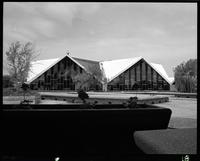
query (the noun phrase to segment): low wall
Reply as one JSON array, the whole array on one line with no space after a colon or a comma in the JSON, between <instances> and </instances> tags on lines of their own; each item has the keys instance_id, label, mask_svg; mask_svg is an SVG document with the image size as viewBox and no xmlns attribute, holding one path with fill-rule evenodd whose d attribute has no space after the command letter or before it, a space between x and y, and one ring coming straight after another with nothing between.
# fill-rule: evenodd
<instances>
[{"instance_id":1,"label":"low wall","mask_svg":"<svg viewBox=\"0 0 200 161\"><path fill-rule=\"evenodd\" d=\"M3 155L35 155L33 156L42 155L53 155L60 156L65 155L70 156L93 155L125 155L140 154L141 152L135 144L132 136L134 131L138 130L167 129L171 114L171 110L169 109L151 105L138 105L141 107L130 109L124 109L122 105L104 105L101 109L101 105L97 105L100 109L77 109L82 105L70 105L70 107L62 106L70 109L59 109L61 106L54 105L54 109L48 109L50 105L37 105L39 109L31 109L3 110L2 119L2 123L3 139L1 144L3 148ZM46 109L40 109L46 106Z\"/></svg>"},{"instance_id":2,"label":"low wall","mask_svg":"<svg viewBox=\"0 0 200 161\"><path fill-rule=\"evenodd\" d=\"M176 97L189 98L197 98L197 94L195 93L178 93L173 95Z\"/></svg>"},{"instance_id":3,"label":"low wall","mask_svg":"<svg viewBox=\"0 0 200 161\"><path fill-rule=\"evenodd\" d=\"M91 97L88 99L85 100L90 103L94 103L96 101L101 104L118 104L125 103L127 102L129 98L113 98L109 97L105 98L97 97ZM41 94L41 98L42 100L46 99L55 100L59 100L66 101L70 103L82 103L82 99L81 101L77 96L68 95L70 96L47 94ZM160 96L149 96L151 97L143 98L138 98L137 104L156 104L170 101L168 97Z\"/></svg>"},{"instance_id":4,"label":"low wall","mask_svg":"<svg viewBox=\"0 0 200 161\"><path fill-rule=\"evenodd\" d=\"M188 93L174 92L158 92L154 91L156 92L150 92L146 91L144 92L126 92L124 93L131 94L140 94L155 95L171 95L177 97L192 98L197 98L197 93Z\"/></svg>"}]
</instances>

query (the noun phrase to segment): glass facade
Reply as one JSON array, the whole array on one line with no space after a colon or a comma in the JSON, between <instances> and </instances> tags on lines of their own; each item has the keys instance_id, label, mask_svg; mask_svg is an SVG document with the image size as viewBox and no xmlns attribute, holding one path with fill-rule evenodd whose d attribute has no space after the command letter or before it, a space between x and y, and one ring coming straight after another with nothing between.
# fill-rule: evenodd
<instances>
[{"instance_id":1,"label":"glass facade","mask_svg":"<svg viewBox=\"0 0 200 161\"><path fill-rule=\"evenodd\" d=\"M166 82L164 78L151 67L147 62L142 59L142 60L137 63L118 76L110 82L109 82L107 86L110 91L133 90L169 90L170 86L168 82ZM74 90L76 89L76 85L73 81L72 77L78 74L82 74L85 71L70 59L66 57L58 63L53 66L36 79L30 84L31 88L31 89L40 90ZM97 88L93 85L91 88L95 90L95 88L101 90L103 86L98 84Z\"/></svg>"},{"instance_id":2,"label":"glass facade","mask_svg":"<svg viewBox=\"0 0 200 161\"><path fill-rule=\"evenodd\" d=\"M149 64L144 61L141 61L134 65L122 74L115 78L115 79L108 83L108 90L169 90L170 87L169 83L165 81L160 74L155 71Z\"/></svg>"},{"instance_id":3,"label":"glass facade","mask_svg":"<svg viewBox=\"0 0 200 161\"><path fill-rule=\"evenodd\" d=\"M53 66L43 74L32 82L31 83L30 85L31 89L38 90L75 90L75 83L73 82L71 76L73 72L73 75L79 74L79 72L82 73L82 69L78 70L77 69L78 66L74 63L68 58L67 57L55 65Z\"/></svg>"}]
</instances>

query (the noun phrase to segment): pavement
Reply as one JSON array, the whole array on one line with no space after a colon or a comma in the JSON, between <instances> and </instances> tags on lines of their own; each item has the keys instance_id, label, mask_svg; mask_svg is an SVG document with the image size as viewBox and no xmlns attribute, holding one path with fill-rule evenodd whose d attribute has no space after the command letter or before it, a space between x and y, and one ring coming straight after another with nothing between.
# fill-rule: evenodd
<instances>
[{"instance_id":1,"label":"pavement","mask_svg":"<svg viewBox=\"0 0 200 161\"><path fill-rule=\"evenodd\" d=\"M171 118L169 123L169 127L174 128L196 128L197 126L197 99L195 98L183 98L175 97L172 95L165 95L169 97L169 102L160 103L155 105L163 107L169 108L173 111L172 112ZM157 97L157 95L153 95L153 96L151 94L147 95L148 94L128 93L124 94L123 92L88 92L89 95L92 99L92 97L97 98L97 97L106 98L128 98L136 96L140 99L143 99L148 97ZM69 104L65 101L47 100L46 100L41 100L41 104ZM20 99L14 99L12 98L10 99L6 97L3 97L3 104L18 104ZM65 95L78 96L76 92L66 93L68 92L41 92L44 93L49 93L57 95Z\"/></svg>"},{"instance_id":2,"label":"pavement","mask_svg":"<svg viewBox=\"0 0 200 161\"><path fill-rule=\"evenodd\" d=\"M178 98L171 96L169 98L169 102L165 102L160 104L156 104L159 106L169 108L172 110L172 117L177 117L188 118L197 119L197 99L193 98Z\"/></svg>"},{"instance_id":3,"label":"pavement","mask_svg":"<svg viewBox=\"0 0 200 161\"><path fill-rule=\"evenodd\" d=\"M172 112L171 118L169 123L169 127L174 128L197 128L197 99L193 98L179 98L171 96L169 98L169 102L159 103L161 104L154 104L163 107L169 108L173 111Z\"/></svg>"}]
</instances>

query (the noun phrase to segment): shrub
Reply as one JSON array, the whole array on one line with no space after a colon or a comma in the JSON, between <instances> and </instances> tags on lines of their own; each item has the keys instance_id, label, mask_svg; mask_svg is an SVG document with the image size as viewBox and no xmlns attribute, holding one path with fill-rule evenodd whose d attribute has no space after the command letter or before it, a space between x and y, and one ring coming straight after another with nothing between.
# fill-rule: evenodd
<instances>
[{"instance_id":1,"label":"shrub","mask_svg":"<svg viewBox=\"0 0 200 161\"><path fill-rule=\"evenodd\" d=\"M83 103L87 102L84 100L89 98L89 97L87 93L82 89L81 89L79 90L78 91L78 96L83 102Z\"/></svg>"}]
</instances>

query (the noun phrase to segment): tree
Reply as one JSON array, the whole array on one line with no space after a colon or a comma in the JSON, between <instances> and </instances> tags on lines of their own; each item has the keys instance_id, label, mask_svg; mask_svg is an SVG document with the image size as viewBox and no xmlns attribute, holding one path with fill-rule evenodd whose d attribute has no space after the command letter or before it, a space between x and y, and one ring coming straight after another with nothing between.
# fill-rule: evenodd
<instances>
[{"instance_id":1,"label":"tree","mask_svg":"<svg viewBox=\"0 0 200 161\"><path fill-rule=\"evenodd\" d=\"M25 97L25 95L29 87L29 85L25 83L23 83L21 87L23 89L24 95L24 100L26 100Z\"/></svg>"},{"instance_id":2,"label":"tree","mask_svg":"<svg viewBox=\"0 0 200 161\"><path fill-rule=\"evenodd\" d=\"M197 90L197 59L191 59L186 62L184 62L179 65L174 69L175 77L175 85L178 91L183 92L196 92Z\"/></svg>"},{"instance_id":3,"label":"tree","mask_svg":"<svg viewBox=\"0 0 200 161\"><path fill-rule=\"evenodd\" d=\"M73 83L77 84L76 85L76 89L78 90L83 89L96 88L96 86L100 86L102 82L102 79L103 75L101 70L96 66L89 66L84 72L80 73L73 71L72 70L74 69L69 69L71 70L67 71L67 75L70 75L72 79Z\"/></svg>"},{"instance_id":4,"label":"tree","mask_svg":"<svg viewBox=\"0 0 200 161\"><path fill-rule=\"evenodd\" d=\"M6 50L7 62L7 66L9 74L10 75L15 87L18 87L22 85L26 80L31 67L31 61L37 56L35 53L32 43L28 42L24 44L22 44L18 41L11 44L9 48L7 52Z\"/></svg>"},{"instance_id":5,"label":"tree","mask_svg":"<svg viewBox=\"0 0 200 161\"><path fill-rule=\"evenodd\" d=\"M13 87L13 83L10 76L8 75L3 75L3 88L6 88Z\"/></svg>"}]
</instances>

